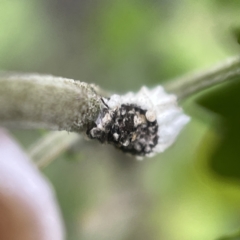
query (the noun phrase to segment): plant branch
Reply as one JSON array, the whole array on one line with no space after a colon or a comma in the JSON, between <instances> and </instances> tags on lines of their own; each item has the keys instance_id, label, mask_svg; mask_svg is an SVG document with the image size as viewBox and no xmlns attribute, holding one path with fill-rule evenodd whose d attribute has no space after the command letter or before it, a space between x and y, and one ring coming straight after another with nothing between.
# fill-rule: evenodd
<instances>
[{"instance_id":1,"label":"plant branch","mask_svg":"<svg viewBox=\"0 0 240 240\"><path fill-rule=\"evenodd\" d=\"M100 99L100 95L96 93L97 89L92 85L78 81L58 77L29 74L23 74L1 73L0 78L0 124L7 127L11 126L25 128L44 128L52 130L62 130L80 132L85 129L86 125L95 120L99 112L101 103ZM233 57L207 71L203 71L183 77L175 79L165 84L165 89L169 92L175 93L180 101L186 98L205 89L220 83L232 80L240 77L240 57Z\"/></svg>"},{"instance_id":2,"label":"plant branch","mask_svg":"<svg viewBox=\"0 0 240 240\"><path fill-rule=\"evenodd\" d=\"M28 154L31 159L35 162L36 166L40 169L44 168L52 162L56 158L78 141L81 140L81 135L75 133L71 133L69 134L63 131L59 132L50 132L46 134L33 144L28 150Z\"/></svg>"},{"instance_id":3,"label":"plant branch","mask_svg":"<svg viewBox=\"0 0 240 240\"><path fill-rule=\"evenodd\" d=\"M214 86L223 82L230 81L235 79L240 78L240 56L229 58L223 62L208 70L186 75L182 77L174 79L171 81L165 84L166 91L174 93L178 98L180 100L186 99L186 98L213 86Z\"/></svg>"},{"instance_id":4,"label":"plant branch","mask_svg":"<svg viewBox=\"0 0 240 240\"><path fill-rule=\"evenodd\" d=\"M99 112L101 103L100 98L96 93L93 85L74 80L50 76L15 74L0 74L0 124L7 127L36 128L43 128L53 130L62 130L80 132L86 127L86 125L95 120Z\"/></svg>"}]
</instances>

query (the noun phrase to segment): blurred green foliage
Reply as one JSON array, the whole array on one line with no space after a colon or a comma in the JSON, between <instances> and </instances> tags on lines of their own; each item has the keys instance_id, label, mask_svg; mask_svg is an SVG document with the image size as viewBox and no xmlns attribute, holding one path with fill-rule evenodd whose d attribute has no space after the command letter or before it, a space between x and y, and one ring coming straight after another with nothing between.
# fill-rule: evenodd
<instances>
[{"instance_id":1,"label":"blurred green foliage","mask_svg":"<svg viewBox=\"0 0 240 240\"><path fill-rule=\"evenodd\" d=\"M108 146L100 146L95 142L80 143L60 157L44 171L56 190L68 234L68 240L84 239L122 239L126 240L139 239L190 240L215 239L239 229L240 222L239 155L240 115L238 94L240 90L240 83L216 88L185 102L183 106L186 112L192 116L192 121L185 129L174 146L164 154L139 162L120 153ZM67 1L1 0L0 5L0 69L5 70L46 73L92 82L112 91L120 92L136 90L142 85L153 86L192 70L209 67L218 61L239 52L238 37L238 30L240 26L239 11L239 1L215 1L209 0L197 1L183 0L179 1L173 0L145 0L83 1L71 0ZM37 131L15 131L14 134L25 147L44 133ZM77 161L65 161L73 159Z\"/></svg>"},{"instance_id":2,"label":"blurred green foliage","mask_svg":"<svg viewBox=\"0 0 240 240\"><path fill-rule=\"evenodd\" d=\"M206 96L198 101L200 104L218 115L222 119L221 123L215 126L216 130L220 136L218 145L214 148L212 154L209 155L209 164L212 169L218 174L224 177L228 178L232 180L240 180L240 166L239 155L240 157L239 139L240 127L239 129L240 116L240 112L237 110L240 109L240 101L239 96L240 88L240 84L237 80L235 83L229 85L225 85L218 87L218 91L212 91Z\"/></svg>"}]
</instances>

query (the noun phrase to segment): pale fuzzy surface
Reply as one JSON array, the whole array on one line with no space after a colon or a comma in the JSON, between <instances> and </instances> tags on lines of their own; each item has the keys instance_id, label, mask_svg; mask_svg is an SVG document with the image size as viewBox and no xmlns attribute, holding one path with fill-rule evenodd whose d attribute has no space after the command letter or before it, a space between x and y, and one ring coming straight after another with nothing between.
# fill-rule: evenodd
<instances>
[{"instance_id":1,"label":"pale fuzzy surface","mask_svg":"<svg viewBox=\"0 0 240 240\"><path fill-rule=\"evenodd\" d=\"M13 141L6 132L0 129L0 239L5 240L64 240L64 228L54 194L49 184L21 150Z\"/></svg>"},{"instance_id":2,"label":"pale fuzzy surface","mask_svg":"<svg viewBox=\"0 0 240 240\"><path fill-rule=\"evenodd\" d=\"M141 107L142 109L151 111L155 113L156 117L159 127L158 133L159 139L157 146L154 148L154 152L147 156L152 156L159 152L162 152L174 143L178 135L184 126L190 121L190 117L184 114L182 109L177 105L177 99L175 95L166 93L163 87L157 86L156 88L150 89L146 87L142 87L139 92L135 93L131 92L121 96L116 94L111 96L109 100L105 99L106 104L111 108L114 109L121 106L123 104L134 104Z\"/></svg>"},{"instance_id":3,"label":"pale fuzzy surface","mask_svg":"<svg viewBox=\"0 0 240 240\"><path fill-rule=\"evenodd\" d=\"M45 75L33 74L21 74L7 73L5 75L0 73L0 124L7 127L28 128L44 128L54 130L62 130L79 132L83 131L88 124L94 120L95 120L98 115L101 103L100 98L95 92L93 85L82 82L64 78Z\"/></svg>"}]
</instances>

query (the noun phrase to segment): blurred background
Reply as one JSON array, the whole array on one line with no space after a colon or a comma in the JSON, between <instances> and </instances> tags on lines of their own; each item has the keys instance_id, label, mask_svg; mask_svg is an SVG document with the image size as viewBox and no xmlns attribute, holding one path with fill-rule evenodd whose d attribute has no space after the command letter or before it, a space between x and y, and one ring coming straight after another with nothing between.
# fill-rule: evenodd
<instances>
[{"instance_id":1,"label":"blurred background","mask_svg":"<svg viewBox=\"0 0 240 240\"><path fill-rule=\"evenodd\" d=\"M128 157L109 146L102 146L96 142L80 142L62 155L43 171L54 187L62 212L69 240L104 240L162 239L167 240L212 240L236 231L240 228L240 150L239 146L240 126L240 84L236 82L212 89L189 99L182 104L186 113L192 116L191 122L180 135L176 144L163 154L141 162ZM229 56L239 54L240 30L240 2L236 0L204 0L200 1L182 0L21 0L0 0L0 70L46 73L98 84L104 89L119 93L138 90L142 85L155 86L173 78L194 70L207 68ZM15 131L11 131L25 149L46 132L41 130L37 131Z\"/></svg>"}]
</instances>

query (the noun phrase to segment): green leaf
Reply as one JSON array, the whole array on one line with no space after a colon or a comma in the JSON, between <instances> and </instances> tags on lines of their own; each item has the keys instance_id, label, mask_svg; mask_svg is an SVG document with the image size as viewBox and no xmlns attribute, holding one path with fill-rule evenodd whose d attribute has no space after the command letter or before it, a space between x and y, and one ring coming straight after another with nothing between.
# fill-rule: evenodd
<instances>
[{"instance_id":1,"label":"green leaf","mask_svg":"<svg viewBox=\"0 0 240 240\"><path fill-rule=\"evenodd\" d=\"M220 176L232 179L240 179L240 149L239 145L240 133L240 99L239 95L240 91L240 82L238 81L231 84L225 84L220 87L216 88L215 91L211 91L206 95L205 95L198 100L199 104L204 107L220 116L222 120L219 126L215 126L216 130L221 137L220 141L213 151L211 156L209 156L209 165L212 170Z\"/></svg>"}]
</instances>

